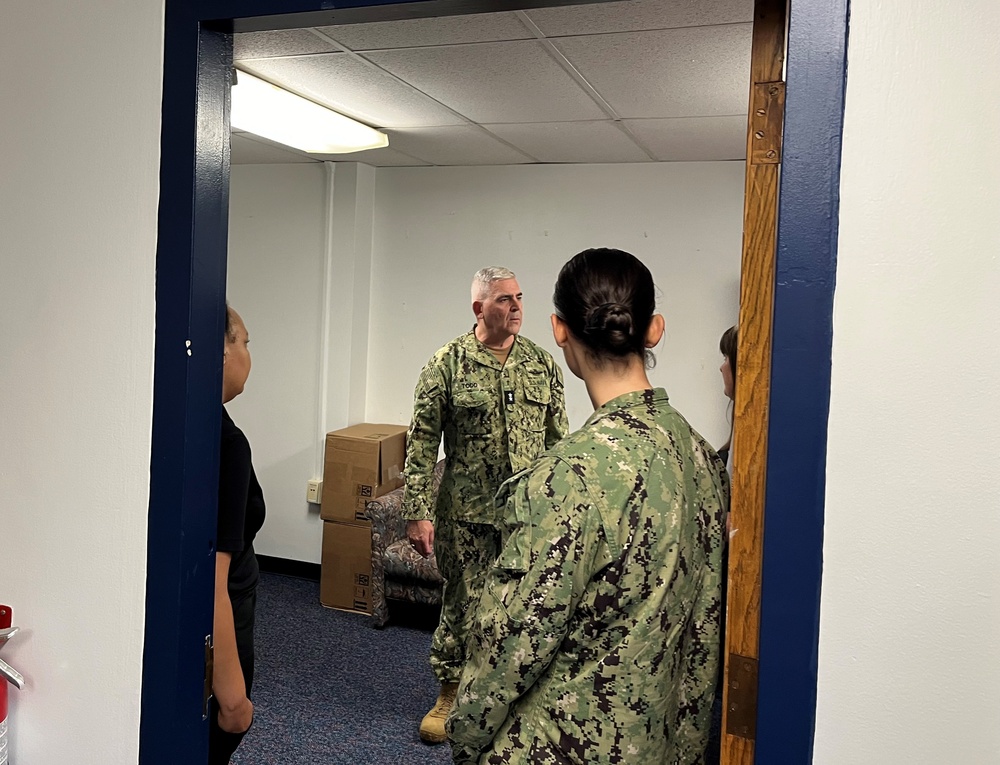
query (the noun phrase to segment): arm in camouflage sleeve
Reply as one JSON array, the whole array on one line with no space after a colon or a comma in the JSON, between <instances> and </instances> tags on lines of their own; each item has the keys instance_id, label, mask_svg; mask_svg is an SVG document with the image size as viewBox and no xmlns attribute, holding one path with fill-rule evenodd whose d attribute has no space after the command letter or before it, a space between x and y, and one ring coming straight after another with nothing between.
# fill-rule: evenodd
<instances>
[{"instance_id":1,"label":"arm in camouflage sleeve","mask_svg":"<svg viewBox=\"0 0 1000 765\"><path fill-rule=\"evenodd\" d=\"M553 360L552 369L550 402L546 415L546 433L545 440L546 448L550 448L567 434L569 430L569 425L565 402L564 388L562 371L558 364Z\"/></svg>"},{"instance_id":2,"label":"arm in camouflage sleeve","mask_svg":"<svg viewBox=\"0 0 1000 765\"><path fill-rule=\"evenodd\" d=\"M711 722L711 710L717 676L723 665L721 654L713 662L713 653L720 653L725 647L719 645L721 620L726 617L721 611L721 588L724 584L722 566L722 550L725 544L725 516L729 503L729 478L722 461L716 457L707 461L697 478L695 489L707 526L702 532L712 551L703 585L706 591L715 591L718 596L710 598L702 597L696 603L684 635L679 653L684 657L680 674L680 713L675 734L675 750L693 759L706 748ZM704 454L710 452L710 447L699 439Z\"/></svg>"},{"instance_id":3,"label":"arm in camouflage sleeve","mask_svg":"<svg viewBox=\"0 0 1000 765\"><path fill-rule=\"evenodd\" d=\"M433 472L438 455L446 406L447 387L445 378L440 368L431 361L422 371L414 393L414 411L407 437L404 496L401 515L406 521L433 520L435 494L433 484Z\"/></svg>"},{"instance_id":4,"label":"arm in camouflage sleeve","mask_svg":"<svg viewBox=\"0 0 1000 765\"><path fill-rule=\"evenodd\" d=\"M564 463L539 464L526 479L522 480L508 503L508 517L515 526L488 579L481 600L455 705L447 723L455 763L476 763L498 733L516 700L526 694L548 667L560 647L578 603L593 573L610 562L610 554L603 542L601 519L579 480Z\"/></svg>"}]
</instances>

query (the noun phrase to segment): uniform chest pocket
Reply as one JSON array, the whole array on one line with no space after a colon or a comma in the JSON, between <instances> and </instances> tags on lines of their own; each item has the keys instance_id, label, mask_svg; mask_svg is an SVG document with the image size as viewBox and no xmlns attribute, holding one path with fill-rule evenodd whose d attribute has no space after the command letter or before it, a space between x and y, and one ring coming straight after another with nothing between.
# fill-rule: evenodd
<instances>
[{"instance_id":1,"label":"uniform chest pocket","mask_svg":"<svg viewBox=\"0 0 1000 765\"><path fill-rule=\"evenodd\" d=\"M522 421L522 427L535 431L542 431L545 427L545 418L551 399L551 391L547 381L540 376L536 379L529 378L524 381L523 392L525 403Z\"/></svg>"},{"instance_id":2,"label":"uniform chest pocket","mask_svg":"<svg viewBox=\"0 0 1000 765\"><path fill-rule=\"evenodd\" d=\"M547 380L541 379L530 379L525 381L524 388L524 396L527 401L534 404L547 407L551 400L551 391Z\"/></svg>"},{"instance_id":3,"label":"uniform chest pocket","mask_svg":"<svg viewBox=\"0 0 1000 765\"><path fill-rule=\"evenodd\" d=\"M485 435L490 433L493 412L496 408L495 402L488 392L478 389L471 388L456 391L452 401L456 427L459 433L467 435Z\"/></svg>"}]
</instances>

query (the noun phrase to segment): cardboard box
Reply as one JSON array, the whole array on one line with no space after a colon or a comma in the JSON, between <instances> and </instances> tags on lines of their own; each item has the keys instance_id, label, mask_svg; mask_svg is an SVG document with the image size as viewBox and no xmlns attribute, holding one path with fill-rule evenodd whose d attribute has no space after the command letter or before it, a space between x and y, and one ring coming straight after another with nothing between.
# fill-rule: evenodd
<instances>
[{"instance_id":1,"label":"cardboard box","mask_svg":"<svg viewBox=\"0 0 1000 765\"><path fill-rule=\"evenodd\" d=\"M323 527L320 591L321 604L327 607L359 613L370 614L372 602L371 589L371 526L325 521Z\"/></svg>"},{"instance_id":2,"label":"cardboard box","mask_svg":"<svg viewBox=\"0 0 1000 765\"><path fill-rule=\"evenodd\" d=\"M401 486L403 482L402 472L405 456L406 425L359 424L327 434L324 466L323 489L320 516L325 520L346 523L366 523L365 506L367 501L385 494Z\"/></svg>"}]
</instances>

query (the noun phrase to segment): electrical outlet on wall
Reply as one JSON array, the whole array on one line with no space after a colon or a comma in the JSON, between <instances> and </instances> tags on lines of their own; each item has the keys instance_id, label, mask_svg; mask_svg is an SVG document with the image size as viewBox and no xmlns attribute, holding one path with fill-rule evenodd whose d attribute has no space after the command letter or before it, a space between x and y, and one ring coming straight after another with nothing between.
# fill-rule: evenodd
<instances>
[{"instance_id":1,"label":"electrical outlet on wall","mask_svg":"<svg viewBox=\"0 0 1000 765\"><path fill-rule=\"evenodd\" d=\"M307 501L311 503L320 504L321 500L323 481L318 479L308 480L307 487Z\"/></svg>"}]
</instances>

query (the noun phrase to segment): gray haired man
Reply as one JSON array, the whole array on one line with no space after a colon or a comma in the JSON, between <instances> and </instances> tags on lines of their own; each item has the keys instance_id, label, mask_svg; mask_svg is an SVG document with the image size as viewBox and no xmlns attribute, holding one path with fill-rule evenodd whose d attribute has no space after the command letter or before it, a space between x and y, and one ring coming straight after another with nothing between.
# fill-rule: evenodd
<instances>
[{"instance_id":1,"label":"gray haired man","mask_svg":"<svg viewBox=\"0 0 1000 765\"><path fill-rule=\"evenodd\" d=\"M476 326L438 350L423 369L415 390L413 416L408 437L403 517L408 520L407 533L414 548L424 556L436 553L439 568L446 581L440 620L432 641L430 663L441 686L438 700L419 726L421 739L431 744L446 741L444 723L452 706L465 659L465 645L486 576L499 553L498 518L493 499L501 484L564 436L568 430L561 370L550 354L519 334L522 321L522 294L514 273L504 267L489 267L476 272L472 284L472 305ZM432 475L443 435L446 465L437 497L433 500Z\"/></svg>"}]
</instances>

